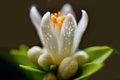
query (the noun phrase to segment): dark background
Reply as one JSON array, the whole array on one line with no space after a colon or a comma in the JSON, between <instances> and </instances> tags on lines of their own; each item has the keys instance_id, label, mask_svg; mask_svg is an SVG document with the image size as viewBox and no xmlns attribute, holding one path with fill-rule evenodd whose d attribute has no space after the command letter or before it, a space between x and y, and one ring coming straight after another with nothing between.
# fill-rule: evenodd
<instances>
[{"instance_id":1,"label":"dark background","mask_svg":"<svg viewBox=\"0 0 120 80\"><path fill-rule=\"evenodd\" d=\"M29 16L29 12L31 5L36 5L39 9L39 10L42 15L47 11L54 12L60 10L63 4L68 3L69 3L72 5L75 12L77 16L77 22L80 18L81 14L81 9L83 9L87 11L89 18L89 22L88 27L82 39L82 41L80 45L80 48L83 49L90 46L101 45L107 45L120 49L120 1L118 0L1 0L0 3L0 49L17 48L19 45L24 44L29 45L27 46L40 45L41 47L41 44L38 37L34 27L33 26L30 20ZM92 76L92 80L120 80L120 55L114 54L105 62L105 64L104 68ZM24 80L25 78L25 76L20 73L19 70L10 65L4 61L5 60L0 59L0 77L2 77L2 79L0 80L6 80L10 79L15 80Z\"/></svg>"}]
</instances>

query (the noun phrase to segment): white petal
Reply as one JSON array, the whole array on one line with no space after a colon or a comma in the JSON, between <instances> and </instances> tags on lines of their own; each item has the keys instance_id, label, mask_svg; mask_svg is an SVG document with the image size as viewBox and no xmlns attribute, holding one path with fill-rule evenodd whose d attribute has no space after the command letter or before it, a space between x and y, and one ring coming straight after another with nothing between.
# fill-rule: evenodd
<instances>
[{"instance_id":1,"label":"white petal","mask_svg":"<svg viewBox=\"0 0 120 80\"><path fill-rule=\"evenodd\" d=\"M61 55L65 57L71 54L72 49L73 45L73 41L74 37L75 29L77 26L75 19L71 14L68 14L65 19L63 23L60 37L60 42L61 40L60 47L60 51Z\"/></svg>"},{"instance_id":2,"label":"white petal","mask_svg":"<svg viewBox=\"0 0 120 80\"><path fill-rule=\"evenodd\" d=\"M75 53L74 52L77 48L81 40L83 34L86 29L88 22L88 17L87 13L83 10L82 11L82 17L78 24L78 26L76 30L75 31L74 43L73 47L73 51L71 52Z\"/></svg>"},{"instance_id":3,"label":"white petal","mask_svg":"<svg viewBox=\"0 0 120 80\"><path fill-rule=\"evenodd\" d=\"M71 5L69 4L65 4L61 9L61 13L65 15L68 15L66 14L70 13L75 17L76 17Z\"/></svg>"},{"instance_id":4,"label":"white petal","mask_svg":"<svg viewBox=\"0 0 120 80\"><path fill-rule=\"evenodd\" d=\"M38 9L34 6L32 6L30 10L30 18L34 25L37 31L41 30L40 29L41 16L37 10Z\"/></svg>"},{"instance_id":5,"label":"white petal","mask_svg":"<svg viewBox=\"0 0 120 80\"><path fill-rule=\"evenodd\" d=\"M43 17L41 21L41 26L42 36L44 41L44 45L48 52L49 53L50 53L56 56L58 53L58 45L56 35L53 29L53 28L50 18L50 14L48 11Z\"/></svg>"},{"instance_id":6,"label":"white petal","mask_svg":"<svg viewBox=\"0 0 120 80\"><path fill-rule=\"evenodd\" d=\"M44 41L42 39L41 26L40 27L41 20L41 16L37 10L38 9L34 6L32 6L30 12L30 18L36 29L40 39L41 39L42 44L44 45Z\"/></svg>"},{"instance_id":7,"label":"white petal","mask_svg":"<svg viewBox=\"0 0 120 80\"><path fill-rule=\"evenodd\" d=\"M60 35L61 31L59 28L60 27L56 27L54 28L56 36L58 43L59 43L60 39ZM59 44L58 44L58 45L59 45Z\"/></svg>"}]
</instances>

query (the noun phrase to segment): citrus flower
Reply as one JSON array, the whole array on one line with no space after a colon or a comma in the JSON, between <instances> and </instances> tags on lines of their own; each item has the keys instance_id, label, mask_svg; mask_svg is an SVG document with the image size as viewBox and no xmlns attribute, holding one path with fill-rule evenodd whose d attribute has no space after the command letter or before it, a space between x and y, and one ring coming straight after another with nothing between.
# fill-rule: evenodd
<instances>
[{"instance_id":1,"label":"citrus flower","mask_svg":"<svg viewBox=\"0 0 120 80\"><path fill-rule=\"evenodd\" d=\"M58 73L61 75L59 76L64 78L62 79L67 79L75 74L79 66L83 64L87 61L88 57L88 55L83 51L76 51L81 40L83 34L87 26L88 22L88 16L85 10L82 10L82 16L77 25L77 23L75 19L75 15L73 10L70 4L65 4L59 12L54 13L46 12L42 17L35 6L32 6L30 12L30 17L38 33L40 39L43 45L43 49L37 46L35 46L28 50L28 57L34 62L40 65L44 70L49 71L50 65L55 65L59 66ZM68 66L69 66L66 72L65 68L66 70L65 65ZM65 74L71 74L66 77L64 74ZM62 71L63 72L65 73L63 74ZM71 71L72 70L74 71Z\"/></svg>"},{"instance_id":2,"label":"citrus flower","mask_svg":"<svg viewBox=\"0 0 120 80\"><path fill-rule=\"evenodd\" d=\"M82 14L80 21L77 23L75 19L75 14L70 4L65 4L60 11L54 13L46 12L42 17L35 6L32 6L30 10L30 17L36 29L40 39L43 45L43 49L39 46L33 46L32 48L28 49L28 47L24 45L20 46L19 50L14 49L10 51L12 52L11 53L14 57L15 61L19 63L19 66L23 69L28 71L24 71L27 75L29 79L36 80L88 80L90 76L99 70L104 66L104 61L114 52L120 52L115 49L109 46L96 46L85 48L84 50L80 50L79 51L78 46L81 40L83 34L87 26L88 22L88 16L85 10L81 10Z\"/></svg>"},{"instance_id":3,"label":"citrus flower","mask_svg":"<svg viewBox=\"0 0 120 80\"><path fill-rule=\"evenodd\" d=\"M50 12L46 12L42 18L41 16L37 10L35 6L32 6L30 12L30 17L35 27L42 42L44 47L47 51L47 53L51 55L53 60L55 64L59 64L63 58L64 58L68 56L74 55L76 53L76 49L77 49L82 36L85 30L88 23L88 17L86 11L82 10L82 16L80 20L77 25L75 18L75 15L72 8L69 4L65 4L61 10L59 11L61 12L51 14Z\"/></svg>"}]
</instances>

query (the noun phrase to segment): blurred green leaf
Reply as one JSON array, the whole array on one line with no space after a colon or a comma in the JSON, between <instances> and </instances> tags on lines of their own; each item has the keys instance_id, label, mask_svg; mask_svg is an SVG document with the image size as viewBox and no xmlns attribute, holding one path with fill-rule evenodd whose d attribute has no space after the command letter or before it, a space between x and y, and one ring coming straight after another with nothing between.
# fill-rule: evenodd
<instances>
[{"instance_id":1,"label":"blurred green leaf","mask_svg":"<svg viewBox=\"0 0 120 80\"><path fill-rule=\"evenodd\" d=\"M114 49L114 53L120 54L120 49L112 48Z\"/></svg>"},{"instance_id":2,"label":"blurred green leaf","mask_svg":"<svg viewBox=\"0 0 120 80\"><path fill-rule=\"evenodd\" d=\"M34 68L30 66L22 65L20 64L19 66L24 69L35 72L44 73L46 72L40 70L36 68Z\"/></svg>"},{"instance_id":3,"label":"blurred green leaf","mask_svg":"<svg viewBox=\"0 0 120 80\"><path fill-rule=\"evenodd\" d=\"M12 49L10 52L13 57L14 57L14 62L15 60L17 64L21 64L33 67L38 67L30 61L27 56L28 47L24 45L21 45L18 50L16 49Z\"/></svg>"},{"instance_id":4,"label":"blurred green leaf","mask_svg":"<svg viewBox=\"0 0 120 80\"><path fill-rule=\"evenodd\" d=\"M22 45L18 48L20 49L12 49L10 52L11 55L13 56L14 60L17 64L18 65L19 65L21 68L23 73L24 72L28 79L29 80L42 80L44 75L45 75L45 72L42 71L36 68L39 67L33 63L29 60L27 56L28 46L24 45ZM18 64L22 64L23 65L20 65Z\"/></svg>"},{"instance_id":5,"label":"blurred green leaf","mask_svg":"<svg viewBox=\"0 0 120 80\"><path fill-rule=\"evenodd\" d=\"M10 64L13 60L10 54L9 53L9 49L7 49L3 48L5 49L0 49L0 59L5 60L3 61L10 62Z\"/></svg>"},{"instance_id":6,"label":"blurred green leaf","mask_svg":"<svg viewBox=\"0 0 120 80\"><path fill-rule=\"evenodd\" d=\"M81 76L75 79L76 80L85 80L83 79L87 80L85 79L90 76L102 68L103 64L104 61L113 53L114 49L110 47L106 46L94 46L96 47L91 47L87 48L84 50L89 56L89 58L88 63L84 64L81 68L82 70L79 71L79 76Z\"/></svg>"},{"instance_id":7,"label":"blurred green leaf","mask_svg":"<svg viewBox=\"0 0 120 80\"><path fill-rule=\"evenodd\" d=\"M89 56L89 62L93 62L99 64L99 63L103 63L113 52L114 51L113 48L106 46L99 46L95 47L90 47L84 50L86 53L87 51L87 53Z\"/></svg>"},{"instance_id":8,"label":"blurred green leaf","mask_svg":"<svg viewBox=\"0 0 120 80\"><path fill-rule=\"evenodd\" d=\"M81 76L75 79L76 80L87 80L85 78L89 77L90 76L102 68L103 64L98 64L92 63L88 63L84 65L80 68L82 69L82 74L80 75ZM81 70L79 71L81 72Z\"/></svg>"},{"instance_id":9,"label":"blurred green leaf","mask_svg":"<svg viewBox=\"0 0 120 80\"><path fill-rule=\"evenodd\" d=\"M42 80L44 76L46 73L45 72L40 70L36 68L34 68L30 66L22 65L18 65L24 70L22 70L25 74L27 76L28 80Z\"/></svg>"},{"instance_id":10,"label":"blurred green leaf","mask_svg":"<svg viewBox=\"0 0 120 80\"><path fill-rule=\"evenodd\" d=\"M16 55L27 56L27 52L29 48L29 47L25 45L22 45L18 48L20 49L13 49L9 52L13 55Z\"/></svg>"},{"instance_id":11,"label":"blurred green leaf","mask_svg":"<svg viewBox=\"0 0 120 80\"><path fill-rule=\"evenodd\" d=\"M78 72L77 78L74 80L88 80L89 75L90 76L102 68L103 64L104 61L113 53L114 49L110 47L106 46L97 46L95 47L90 47L85 49L84 51L87 52L88 56L89 54L89 58L88 63L87 63L80 67L79 71ZM40 70L41 69L37 69L37 66L30 61L27 57L27 55L28 47L24 45L23 46L19 46L21 47L17 50L15 49L11 50L11 55L14 57L15 61L19 64L23 64L19 66L22 68L23 68L24 73L26 74L29 79L30 80L42 80L42 79L45 74L45 72ZM52 69L54 73L54 69L57 69L57 66L55 65L51 65L51 71ZM55 71L56 73L56 70Z\"/></svg>"}]
</instances>

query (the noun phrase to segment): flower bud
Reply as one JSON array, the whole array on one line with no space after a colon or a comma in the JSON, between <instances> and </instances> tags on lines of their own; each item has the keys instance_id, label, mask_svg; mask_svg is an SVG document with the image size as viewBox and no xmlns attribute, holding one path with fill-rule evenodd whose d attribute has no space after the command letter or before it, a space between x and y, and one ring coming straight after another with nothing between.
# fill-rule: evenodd
<instances>
[{"instance_id":1,"label":"flower bud","mask_svg":"<svg viewBox=\"0 0 120 80\"><path fill-rule=\"evenodd\" d=\"M75 75L78 69L78 64L76 60L74 58L70 57L66 57L66 59L65 57L61 63L60 63L58 71L58 74L61 79L66 79L64 80L68 79L74 75Z\"/></svg>"},{"instance_id":2,"label":"flower bud","mask_svg":"<svg viewBox=\"0 0 120 80\"><path fill-rule=\"evenodd\" d=\"M50 73L48 73L48 74L44 76L43 80L57 80L56 76L54 74Z\"/></svg>"},{"instance_id":3,"label":"flower bud","mask_svg":"<svg viewBox=\"0 0 120 80\"><path fill-rule=\"evenodd\" d=\"M36 46L35 46L31 48L30 48L27 53L28 57L32 62L37 63L38 59L38 58L42 53L42 49L40 47Z\"/></svg>"},{"instance_id":4,"label":"flower bud","mask_svg":"<svg viewBox=\"0 0 120 80\"><path fill-rule=\"evenodd\" d=\"M73 57L78 61L79 66L85 63L86 61L87 63L88 57L87 53L83 51L81 51L77 52Z\"/></svg>"},{"instance_id":5,"label":"flower bud","mask_svg":"<svg viewBox=\"0 0 120 80\"><path fill-rule=\"evenodd\" d=\"M54 64L53 63L52 59L50 55L46 53L47 54L42 54L38 59L38 63L44 70L48 71L50 69L50 65Z\"/></svg>"}]
</instances>

